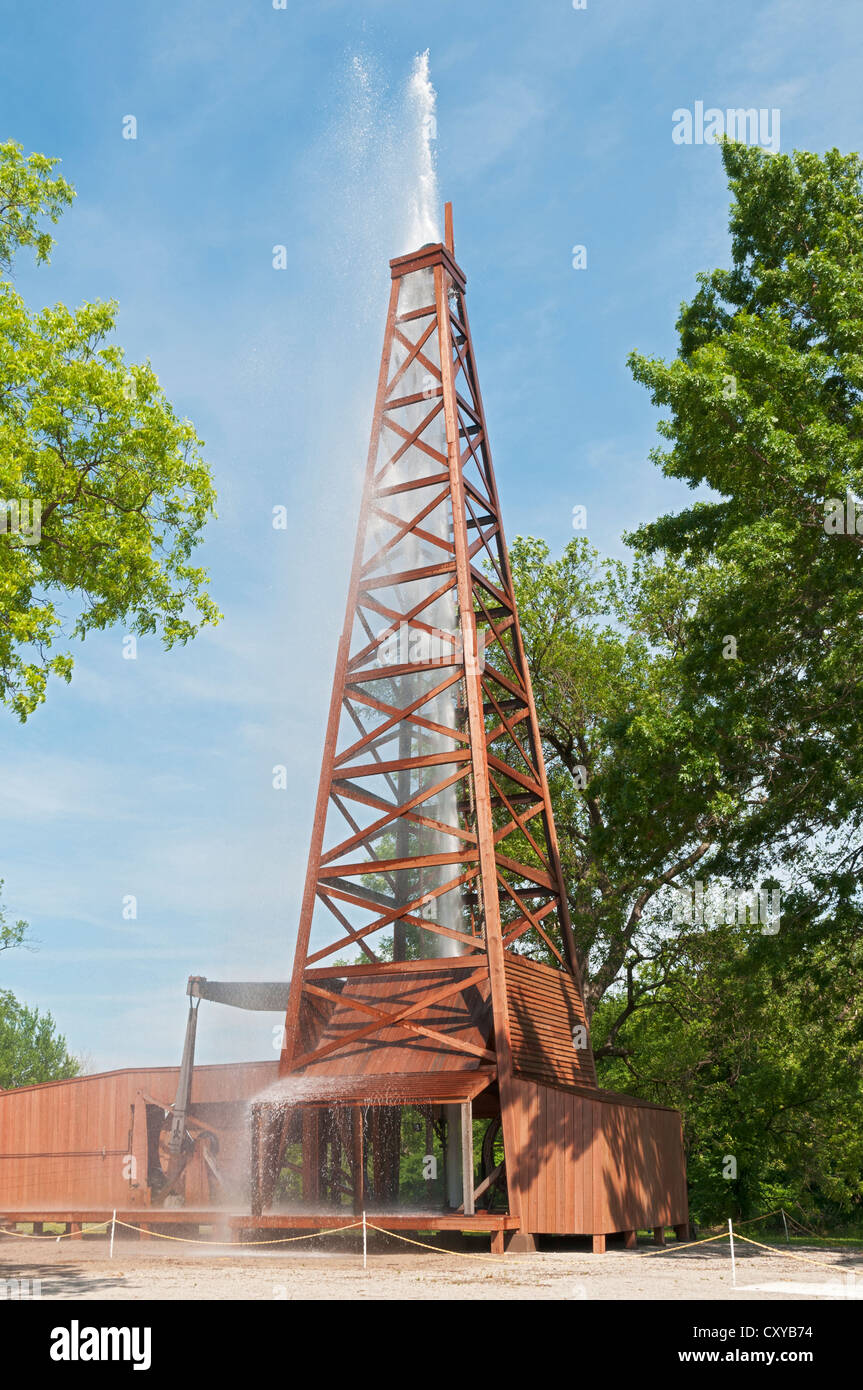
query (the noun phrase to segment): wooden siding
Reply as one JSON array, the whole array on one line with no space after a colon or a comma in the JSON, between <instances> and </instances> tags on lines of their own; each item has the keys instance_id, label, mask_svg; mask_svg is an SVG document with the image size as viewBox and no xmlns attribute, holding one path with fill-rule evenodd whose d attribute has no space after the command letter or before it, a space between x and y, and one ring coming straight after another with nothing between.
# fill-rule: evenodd
<instances>
[{"instance_id":1,"label":"wooden siding","mask_svg":"<svg viewBox=\"0 0 863 1390\"><path fill-rule=\"evenodd\" d=\"M576 1093L516 1078L514 1085L514 1104L518 1149L514 1162L507 1156L510 1181L517 1181L523 1229L533 1233L566 1234L599 1234L685 1223L689 1218L680 1113L606 1092Z\"/></svg>"},{"instance_id":2,"label":"wooden siding","mask_svg":"<svg viewBox=\"0 0 863 1390\"><path fill-rule=\"evenodd\" d=\"M345 969L344 998L335 1003L315 998L315 1007L322 1005L316 1027L309 1007L304 1019L305 1045L319 1049L336 1044L334 1051L301 1069L301 1076L377 1075L394 1073L448 1071L473 1071L493 1060L482 1055L492 1031L488 980L456 990L422 1007L407 1020L413 1027L384 1027L348 1042L341 1041L368 1028L374 1020L367 1010L371 1008L395 1015L456 984L460 971L430 967L420 972L395 973L392 969L375 974ZM469 1051L417 1030L417 1025L475 1050ZM476 973L483 963L473 957L463 972L465 978ZM367 1008L356 1007L355 1000Z\"/></svg>"},{"instance_id":3,"label":"wooden siding","mask_svg":"<svg viewBox=\"0 0 863 1390\"><path fill-rule=\"evenodd\" d=\"M574 1028L581 1027L588 1038L584 1007L574 978L565 972L508 952L503 953L514 1068L517 1074L554 1085L597 1086L591 1046L575 1047ZM369 1026L370 1014L349 1001L394 1014L421 1001L455 979L452 968L436 971L432 966L401 975L390 967L376 975L364 967L354 973L346 967L343 989L347 998L335 1002L307 994L302 1022L303 1047L310 1050L331 1046ZM325 1076L473 1070L490 1060L451 1046L427 1034L399 1026L366 1033L302 1069L302 1073ZM479 1049L493 1049L494 1043L488 981L451 993L410 1016L411 1023ZM477 969L474 957L464 971L465 977Z\"/></svg>"},{"instance_id":4,"label":"wooden siding","mask_svg":"<svg viewBox=\"0 0 863 1390\"><path fill-rule=\"evenodd\" d=\"M422 1072L328 1076L311 1070L301 1074L290 1074L277 1081L256 1098L256 1103L284 1106L315 1106L328 1108L344 1105L406 1105L459 1103L472 1100L488 1087L494 1079L494 1068L488 1066L472 1070L446 1070Z\"/></svg>"},{"instance_id":5,"label":"wooden siding","mask_svg":"<svg viewBox=\"0 0 863 1390\"><path fill-rule=\"evenodd\" d=\"M579 1085L596 1086L596 1076L583 1005L575 980L566 972L505 952L505 966L513 1063L516 1074L553 1085ZM577 1048L574 1039L575 1027L583 1027L586 1046Z\"/></svg>"},{"instance_id":6,"label":"wooden siding","mask_svg":"<svg viewBox=\"0 0 863 1390\"><path fill-rule=\"evenodd\" d=\"M0 1212L40 1207L46 1210L68 1207L127 1208L149 1206L146 1110L151 1101L170 1106L176 1093L178 1067L123 1070L0 1092ZM218 1131L220 1165L229 1173L249 1150L245 1122L247 1102L276 1078L278 1063L274 1062L196 1067L191 1090L191 1115ZM203 1160L195 1156L186 1176L186 1203L209 1203L209 1185ZM135 1176L124 1176L124 1161L130 1153L135 1159Z\"/></svg>"}]
</instances>

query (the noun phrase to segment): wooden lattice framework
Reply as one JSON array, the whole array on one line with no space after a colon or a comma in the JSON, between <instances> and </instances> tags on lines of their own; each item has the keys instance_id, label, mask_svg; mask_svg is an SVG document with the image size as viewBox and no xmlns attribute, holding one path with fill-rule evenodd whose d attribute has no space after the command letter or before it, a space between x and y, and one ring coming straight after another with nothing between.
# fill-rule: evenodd
<instances>
[{"instance_id":1,"label":"wooden lattice framework","mask_svg":"<svg viewBox=\"0 0 863 1390\"><path fill-rule=\"evenodd\" d=\"M449 209L447 240L391 261L392 282L345 624L340 642L301 912L281 1066L282 1075L313 1072L326 1059L344 1056L375 1034L429 1039L452 1055L435 1066L491 1065L499 1086L505 1145L514 1145L507 1118L513 1066L505 956L508 951L537 952L570 976L580 996L580 982L537 719L519 623L465 298L465 276L454 260ZM474 985L485 986L490 998L494 1035L485 1046L460 1031L433 1029L419 1017ZM425 968L404 943L410 927L436 968L433 986L392 1009L358 996L352 982ZM364 1021L335 1039L302 1025L322 1011L350 1004ZM404 827L423 827L449 846L436 852L404 851ZM326 907L335 928L327 940L312 941L315 905ZM435 913L438 901L457 892L462 900L459 926ZM392 687L416 675L425 678L421 689L397 704ZM393 932L393 959L383 961L368 939ZM442 631L433 620L450 599L456 616L456 630ZM456 717L445 723L435 716L443 696L456 698ZM447 821L427 808L454 787ZM325 825L340 816L343 831L325 848ZM347 948L361 951L362 964L333 964ZM413 874L410 892L395 881L408 870ZM592 1060L585 1046L584 1069L592 1076ZM422 751L429 734L435 751ZM435 881L423 887L423 871Z\"/></svg>"},{"instance_id":2,"label":"wooden lattice framework","mask_svg":"<svg viewBox=\"0 0 863 1390\"><path fill-rule=\"evenodd\" d=\"M449 206L445 240L395 260L345 621L339 645L277 1083L252 1105L252 1214L264 1223L289 1144L307 1212L278 1214L281 1224L313 1219L350 1194L356 1211L398 1195L398 1165L383 1136L387 1112L413 1105L443 1118L450 1176L462 1168L454 1191L445 1177L448 1210L409 1218L434 1230L440 1219L487 1223L499 1250L505 1233L590 1233L601 1250L608 1232L686 1222L686 1197L679 1114L598 1090L535 707L520 628L465 298L465 276L455 260ZM472 1117L488 1120L480 1180L473 1171ZM504 1173L507 1212L476 1210ZM485 1154L498 1122L502 1129L504 1160Z\"/></svg>"}]
</instances>

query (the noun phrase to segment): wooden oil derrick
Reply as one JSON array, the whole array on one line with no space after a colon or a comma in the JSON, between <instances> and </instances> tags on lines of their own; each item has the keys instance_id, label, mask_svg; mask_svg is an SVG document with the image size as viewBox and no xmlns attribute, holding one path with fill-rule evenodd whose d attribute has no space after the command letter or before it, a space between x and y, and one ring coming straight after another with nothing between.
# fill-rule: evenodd
<instances>
[{"instance_id":1,"label":"wooden oil derrick","mask_svg":"<svg viewBox=\"0 0 863 1390\"><path fill-rule=\"evenodd\" d=\"M335 1162L357 1209L398 1195L398 1143L382 1117L408 1104L448 1118L449 1206L469 1219L490 1175L474 1185L471 1118L502 1126L509 1228L523 1231L597 1229L595 1213L561 1195L594 1140L573 1108L589 1097L610 1106L597 1087L538 724L520 629L465 298L465 276L455 260L449 204L445 241L395 259L345 621L338 651L277 1085L258 1107L255 1211L270 1202L274 1172L302 1114L304 1198L317 1202ZM332 1112L353 1113L350 1132L333 1130ZM540 1179L556 1212L534 1210ZM644 1114L627 1140L642 1145ZM559 1122L564 1157L559 1161L552 1132Z\"/></svg>"}]
</instances>

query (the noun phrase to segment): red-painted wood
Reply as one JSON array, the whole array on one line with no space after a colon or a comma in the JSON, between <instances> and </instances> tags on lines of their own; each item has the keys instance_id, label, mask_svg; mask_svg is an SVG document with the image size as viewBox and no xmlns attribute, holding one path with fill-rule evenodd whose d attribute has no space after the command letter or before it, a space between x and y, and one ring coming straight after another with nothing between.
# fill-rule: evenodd
<instances>
[{"instance_id":1,"label":"red-painted wood","mask_svg":"<svg viewBox=\"0 0 863 1390\"><path fill-rule=\"evenodd\" d=\"M149 1100L169 1107L176 1093L179 1068L128 1069L0 1092L0 1210L74 1208L87 1206L137 1208L148 1207L146 1112ZM246 1102L277 1077L277 1061L197 1068L193 1075L190 1116L216 1129L220 1139L219 1162L227 1171L235 1159L245 1161L249 1143L245 1119ZM186 1203L209 1202L209 1187L202 1158L186 1170Z\"/></svg>"}]
</instances>

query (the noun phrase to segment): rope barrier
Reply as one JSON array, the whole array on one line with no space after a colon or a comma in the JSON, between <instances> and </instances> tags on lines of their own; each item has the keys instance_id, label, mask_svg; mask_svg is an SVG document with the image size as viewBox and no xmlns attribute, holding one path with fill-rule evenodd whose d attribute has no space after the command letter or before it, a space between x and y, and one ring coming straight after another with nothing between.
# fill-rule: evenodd
<instances>
[{"instance_id":1,"label":"rope barrier","mask_svg":"<svg viewBox=\"0 0 863 1390\"><path fill-rule=\"evenodd\" d=\"M359 1221L341 1227L309 1232L298 1236L257 1241L204 1240L192 1238L178 1237L136 1226L118 1219L115 1224L131 1230L137 1231L153 1238L169 1240L182 1243L213 1246L242 1246L247 1248L251 1245L270 1245L288 1243L317 1238L321 1238L361 1227L363 1222Z\"/></svg>"},{"instance_id":2,"label":"rope barrier","mask_svg":"<svg viewBox=\"0 0 863 1390\"><path fill-rule=\"evenodd\" d=\"M793 1225L806 1234L816 1239L822 1239L816 1233L801 1223L789 1213L785 1213L787 1219L791 1221Z\"/></svg>"},{"instance_id":3,"label":"rope barrier","mask_svg":"<svg viewBox=\"0 0 863 1390\"><path fill-rule=\"evenodd\" d=\"M64 1232L57 1235L39 1235L15 1231L10 1231L0 1226L0 1235L5 1235L17 1239L23 1239L57 1241L75 1236L80 1236L85 1233L83 1228L85 1224L88 1228L88 1234L96 1230L111 1225L111 1217L104 1221L95 1223L83 1223L81 1231L74 1231ZM43 1224L68 1224L59 1222L47 1223Z\"/></svg>"},{"instance_id":4,"label":"rope barrier","mask_svg":"<svg viewBox=\"0 0 863 1390\"><path fill-rule=\"evenodd\" d=\"M341 1227L310 1232L291 1237L269 1239L264 1241L198 1239L187 1237L180 1237L134 1225L117 1218L114 1224L153 1238L189 1244L212 1246L248 1247L252 1245L277 1245L325 1237L362 1227L363 1221L357 1221ZM379 1227L367 1221L367 1228L437 1253L454 1254L462 1258L498 1261L499 1256L477 1255L466 1252L452 1251L407 1237L389 1229ZM0 1228L0 1233L17 1239L47 1240L54 1241L80 1234L84 1232L67 1232L58 1236L48 1235L32 1235L27 1233L10 1231ZM102 1223L86 1223L94 1228L111 1226L112 1222L110 1218Z\"/></svg>"},{"instance_id":5,"label":"rope barrier","mask_svg":"<svg viewBox=\"0 0 863 1390\"><path fill-rule=\"evenodd\" d=\"M644 1255L672 1254L684 1249L693 1248L699 1245L722 1239L728 1238L728 1232L724 1231L717 1235L682 1244L677 1242L673 1245L652 1251L645 1251ZM756 1218L751 1218L738 1224L742 1226L753 1224L773 1216L782 1214L782 1209L777 1209ZM735 1234L739 1226L734 1226ZM777 1253L782 1253L777 1247Z\"/></svg>"},{"instance_id":6,"label":"rope barrier","mask_svg":"<svg viewBox=\"0 0 863 1390\"><path fill-rule=\"evenodd\" d=\"M765 1220L772 1216L778 1215L782 1215L782 1209L776 1209L776 1210L758 1217L749 1219L745 1221L740 1222L735 1225L735 1231L740 1227L751 1224L754 1224L760 1221Z\"/></svg>"},{"instance_id":7,"label":"rope barrier","mask_svg":"<svg viewBox=\"0 0 863 1390\"><path fill-rule=\"evenodd\" d=\"M403 1235L399 1232L360 1220L335 1228L313 1231L290 1237L274 1238L260 1241L205 1239L179 1237L132 1224L119 1219L106 1218L103 1222L83 1223L80 1231L65 1232L58 1235L37 1235L0 1228L0 1234L16 1239L45 1240L54 1241L83 1235L85 1223L91 1233L113 1224L152 1238L197 1245L242 1247L278 1245L322 1238L363 1227L394 1238L408 1244L440 1254L451 1254L457 1257L496 1263L500 1257L447 1249ZM779 1247L768 1245L741 1234L738 1227L734 1233L738 1239L774 1254L800 1262L818 1266L836 1273L839 1267L813 1258L792 1253ZM642 1257L667 1255L729 1238L729 1232L725 1231L713 1236L644 1252ZM781 1213L781 1208L758 1217L749 1219L739 1225L750 1225Z\"/></svg>"},{"instance_id":8,"label":"rope barrier","mask_svg":"<svg viewBox=\"0 0 863 1390\"><path fill-rule=\"evenodd\" d=\"M681 1250L687 1249L711 1242L728 1238L728 1232L726 1231L717 1235L682 1244L675 1242L674 1246L664 1247L655 1250L643 1252L645 1257L675 1253Z\"/></svg>"},{"instance_id":9,"label":"rope barrier","mask_svg":"<svg viewBox=\"0 0 863 1390\"><path fill-rule=\"evenodd\" d=\"M208 1246L219 1245L239 1246L281 1244L335 1234L360 1227L363 1222L355 1222L345 1226L322 1231L315 1231L298 1236L259 1241L204 1240L184 1237L178 1237L127 1223L118 1218L113 1224L141 1233L156 1239L162 1239ZM58 1241L62 1239L83 1235L85 1230L65 1232L58 1235L37 1235L0 1228L0 1234L19 1239ZM104 1222L86 1224L89 1229L87 1233L112 1225L112 1219L108 1218Z\"/></svg>"},{"instance_id":10,"label":"rope barrier","mask_svg":"<svg viewBox=\"0 0 863 1390\"><path fill-rule=\"evenodd\" d=\"M735 1227L734 1234L738 1239L782 1257L828 1269L836 1273L840 1266L804 1256L794 1254L777 1246L768 1245L743 1235ZM673 1254L678 1251L691 1248L718 1240L729 1239L729 1232L725 1231L717 1235L681 1245L676 1244L667 1248L644 1252L644 1257ZM766 1219L767 1216L778 1214L774 1212L761 1217L751 1219L741 1225L751 1224L755 1221Z\"/></svg>"},{"instance_id":11,"label":"rope barrier","mask_svg":"<svg viewBox=\"0 0 863 1390\"><path fill-rule=\"evenodd\" d=\"M836 1264L829 1264L825 1262L794 1254L779 1247L769 1246L745 1236L739 1235L739 1239L786 1258L819 1266L830 1270L835 1273L840 1269Z\"/></svg>"},{"instance_id":12,"label":"rope barrier","mask_svg":"<svg viewBox=\"0 0 863 1390\"><path fill-rule=\"evenodd\" d=\"M476 1255L472 1253L453 1250L449 1250L407 1237L396 1231L385 1228L380 1228L368 1221L368 1229L390 1236L407 1243L442 1254L453 1254L463 1258L497 1262L500 1257L491 1255Z\"/></svg>"}]
</instances>

